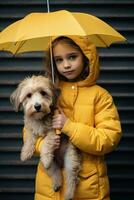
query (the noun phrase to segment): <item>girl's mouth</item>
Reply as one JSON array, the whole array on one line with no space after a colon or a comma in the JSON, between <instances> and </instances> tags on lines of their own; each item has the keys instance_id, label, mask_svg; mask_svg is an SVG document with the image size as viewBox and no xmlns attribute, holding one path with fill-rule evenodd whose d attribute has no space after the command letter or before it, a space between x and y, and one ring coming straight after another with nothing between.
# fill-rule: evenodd
<instances>
[{"instance_id":1,"label":"girl's mouth","mask_svg":"<svg viewBox=\"0 0 134 200\"><path fill-rule=\"evenodd\" d=\"M66 71L62 73L65 75L70 75L75 71L73 70L69 71Z\"/></svg>"}]
</instances>

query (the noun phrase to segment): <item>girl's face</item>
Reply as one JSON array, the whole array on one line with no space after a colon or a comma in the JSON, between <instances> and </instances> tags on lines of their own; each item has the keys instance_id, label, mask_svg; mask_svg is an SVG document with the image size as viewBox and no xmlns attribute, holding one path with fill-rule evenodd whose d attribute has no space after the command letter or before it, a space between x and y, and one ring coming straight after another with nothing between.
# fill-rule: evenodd
<instances>
[{"instance_id":1,"label":"girl's face","mask_svg":"<svg viewBox=\"0 0 134 200\"><path fill-rule=\"evenodd\" d=\"M78 77L81 73L84 67L83 55L80 50L79 50L68 44L64 42L58 42L53 48L53 54L56 66L58 71L61 75L65 77L69 80L72 80Z\"/></svg>"}]
</instances>

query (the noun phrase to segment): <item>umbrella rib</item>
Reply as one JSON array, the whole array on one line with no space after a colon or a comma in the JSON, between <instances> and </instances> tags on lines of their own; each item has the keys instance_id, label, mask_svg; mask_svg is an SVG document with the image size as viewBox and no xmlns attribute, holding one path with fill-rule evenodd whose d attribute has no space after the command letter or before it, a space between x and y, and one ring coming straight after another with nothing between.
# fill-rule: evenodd
<instances>
[{"instance_id":1,"label":"umbrella rib","mask_svg":"<svg viewBox=\"0 0 134 200\"><path fill-rule=\"evenodd\" d=\"M21 41L20 45L19 46L14 53L15 54L17 54L26 41ZM15 46L17 43L16 41Z\"/></svg>"},{"instance_id":2,"label":"umbrella rib","mask_svg":"<svg viewBox=\"0 0 134 200\"><path fill-rule=\"evenodd\" d=\"M104 41L99 35L96 35L103 44L104 42L104 44L107 48L108 46Z\"/></svg>"}]
</instances>

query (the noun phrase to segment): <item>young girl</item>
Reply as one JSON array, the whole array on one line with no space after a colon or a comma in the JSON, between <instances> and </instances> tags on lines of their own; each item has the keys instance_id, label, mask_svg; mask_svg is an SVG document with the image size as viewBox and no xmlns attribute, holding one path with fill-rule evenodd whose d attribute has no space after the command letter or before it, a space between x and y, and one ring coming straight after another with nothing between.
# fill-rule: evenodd
<instances>
[{"instance_id":1,"label":"young girl","mask_svg":"<svg viewBox=\"0 0 134 200\"><path fill-rule=\"evenodd\" d=\"M99 74L99 59L94 45L90 43L90 40L86 37L68 36L66 37L60 37L53 40L52 44L52 48L55 72L59 81L59 86L61 90L61 94L59 100L60 113L55 115L53 118L53 128L59 129L67 135L72 143L81 151L82 159L81 170L79 174L79 182L75 194L75 200L109 200L109 185L106 165L104 159L104 155L114 150L119 142L121 135L121 128L118 113L111 96L107 91L95 83ZM41 163L39 163L36 179L36 189L35 200L64 200L64 191L66 186L64 176L64 169L63 172L63 186L60 191L54 192L52 188L52 183L50 178L46 173ZM60 143L60 136L57 135L52 141L55 145L55 148L58 148ZM36 145L36 150L38 153L42 144L42 139L41 137Z\"/></svg>"}]
</instances>

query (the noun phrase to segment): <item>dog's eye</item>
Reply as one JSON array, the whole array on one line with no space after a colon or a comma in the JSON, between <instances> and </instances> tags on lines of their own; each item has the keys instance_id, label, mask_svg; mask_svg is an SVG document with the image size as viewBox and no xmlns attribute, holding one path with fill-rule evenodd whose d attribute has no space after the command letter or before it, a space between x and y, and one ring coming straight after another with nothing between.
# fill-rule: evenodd
<instances>
[{"instance_id":1,"label":"dog's eye","mask_svg":"<svg viewBox=\"0 0 134 200\"><path fill-rule=\"evenodd\" d=\"M32 94L30 93L28 93L27 96L29 98L31 98Z\"/></svg>"},{"instance_id":2,"label":"dog's eye","mask_svg":"<svg viewBox=\"0 0 134 200\"><path fill-rule=\"evenodd\" d=\"M43 96L48 96L48 95L45 91L41 91L40 94Z\"/></svg>"}]
</instances>

